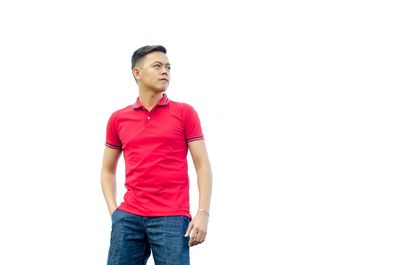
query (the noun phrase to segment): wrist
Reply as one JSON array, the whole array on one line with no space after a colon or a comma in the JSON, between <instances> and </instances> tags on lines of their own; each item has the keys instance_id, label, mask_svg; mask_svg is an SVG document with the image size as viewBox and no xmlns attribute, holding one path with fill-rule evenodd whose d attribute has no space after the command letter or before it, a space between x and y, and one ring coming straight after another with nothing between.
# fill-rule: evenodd
<instances>
[{"instance_id":1,"label":"wrist","mask_svg":"<svg viewBox=\"0 0 400 265\"><path fill-rule=\"evenodd\" d=\"M207 216L211 215L209 213L209 210L204 208L199 208L198 211L198 213L203 213L207 215Z\"/></svg>"}]
</instances>

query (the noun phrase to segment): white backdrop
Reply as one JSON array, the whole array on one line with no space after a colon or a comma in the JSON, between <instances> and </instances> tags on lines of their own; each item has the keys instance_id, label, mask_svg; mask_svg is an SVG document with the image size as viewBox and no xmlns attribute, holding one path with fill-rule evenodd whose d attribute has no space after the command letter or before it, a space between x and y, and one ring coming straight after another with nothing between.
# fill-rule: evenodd
<instances>
[{"instance_id":1,"label":"white backdrop","mask_svg":"<svg viewBox=\"0 0 400 265\"><path fill-rule=\"evenodd\" d=\"M99 177L107 119L113 111L133 103L137 95L137 88L130 72L130 56L136 48L149 44L161 44L167 47L172 69L172 80L168 92L170 99L189 103L196 108L202 121L214 175L214 189L208 239L204 244L191 249L192 264L336 264L400 264L399 161L400 157L399 94L400 47L399 28L399 10L394 1L143 1L39 1L3 1L0 5L0 71L1 172L0 185L1 218L0 223L0 264L105 264L110 234L110 220L101 191ZM191 166L192 211L196 211L197 201L194 170ZM120 201L123 193L123 166L121 162L118 173Z\"/></svg>"}]
</instances>

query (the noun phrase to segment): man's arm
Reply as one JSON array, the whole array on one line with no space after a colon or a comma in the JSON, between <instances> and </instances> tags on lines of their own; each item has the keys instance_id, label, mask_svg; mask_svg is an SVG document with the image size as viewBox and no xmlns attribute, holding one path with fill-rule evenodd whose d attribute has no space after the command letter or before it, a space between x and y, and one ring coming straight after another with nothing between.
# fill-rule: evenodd
<instances>
[{"instance_id":1,"label":"man's arm","mask_svg":"<svg viewBox=\"0 0 400 265\"><path fill-rule=\"evenodd\" d=\"M101 185L104 197L106 201L110 215L112 214L117 207L116 198L116 171L119 158L121 154L121 150L114 149L106 146L104 151L103 162L101 172Z\"/></svg>"},{"instance_id":2,"label":"man's arm","mask_svg":"<svg viewBox=\"0 0 400 265\"><path fill-rule=\"evenodd\" d=\"M193 141L188 144L195 168L197 176L197 181L199 193L199 200L198 211L196 215L190 223L185 236L191 235L189 246L193 246L204 242L207 232L208 221L212 190L212 174L209 160L204 139L197 141Z\"/></svg>"}]
</instances>

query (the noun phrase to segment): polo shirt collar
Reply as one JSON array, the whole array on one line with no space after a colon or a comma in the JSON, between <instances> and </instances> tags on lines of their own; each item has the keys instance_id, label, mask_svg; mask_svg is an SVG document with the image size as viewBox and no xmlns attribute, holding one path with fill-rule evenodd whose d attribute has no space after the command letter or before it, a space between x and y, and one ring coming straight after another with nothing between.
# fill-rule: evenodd
<instances>
[{"instance_id":1,"label":"polo shirt collar","mask_svg":"<svg viewBox=\"0 0 400 265\"><path fill-rule=\"evenodd\" d=\"M157 105L162 106L166 106L168 104L169 100L166 94L163 94L163 97L161 98L157 104ZM137 97L135 104L132 106L136 109L142 108L144 107L142 103L140 101L139 97Z\"/></svg>"}]
</instances>

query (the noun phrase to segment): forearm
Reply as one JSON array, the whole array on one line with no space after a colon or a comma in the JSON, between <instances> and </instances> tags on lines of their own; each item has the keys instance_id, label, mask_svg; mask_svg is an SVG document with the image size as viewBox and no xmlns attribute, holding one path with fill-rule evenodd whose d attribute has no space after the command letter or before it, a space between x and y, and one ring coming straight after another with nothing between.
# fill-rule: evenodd
<instances>
[{"instance_id":1,"label":"forearm","mask_svg":"<svg viewBox=\"0 0 400 265\"><path fill-rule=\"evenodd\" d=\"M112 173L108 172L102 172L101 175L101 181L102 191L107 204L108 209L110 214L115 210L117 206L116 199L116 175Z\"/></svg>"},{"instance_id":2,"label":"forearm","mask_svg":"<svg viewBox=\"0 0 400 265\"><path fill-rule=\"evenodd\" d=\"M196 168L197 176L197 181L199 192L199 202L198 211L195 216L190 223L185 234L185 238L186 237L190 236L189 245L191 247L202 243L205 239L207 234L207 230L209 214L211 198L212 188L212 176L211 169L209 163L205 163L199 167L198 163Z\"/></svg>"},{"instance_id":3,"label":"forearm","mask_svg":"<svg viewBox=\"0 0 400 265\"><path fill-rule=\"evenodd\" d=\"M211 200L212 190L212 174L211 169L209 164L208 163L198 168L197 173L197 181L199 193L199 202L198 209L205 209L209 213Z\"/></svg>"}]
</instances>

